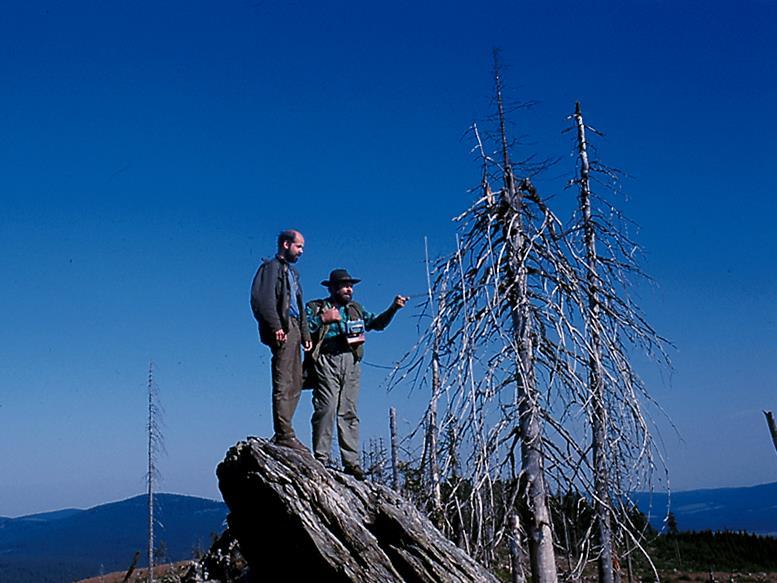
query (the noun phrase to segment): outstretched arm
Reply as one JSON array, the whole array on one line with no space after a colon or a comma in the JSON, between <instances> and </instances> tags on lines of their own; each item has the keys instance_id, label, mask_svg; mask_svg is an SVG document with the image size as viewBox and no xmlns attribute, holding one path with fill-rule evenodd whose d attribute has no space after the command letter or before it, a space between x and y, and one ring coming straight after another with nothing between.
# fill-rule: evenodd
<instances>
[{"instance_id":1,"label":"outstretched arm","mask_svg":"<svg viewBox=\"0 0 777 583\"><path fill-rule=\"evenodd\" d=\"M392 320L397 311L405 306L408 299L406 296L397 295L387 310L376 316L370 313L365 313L365 326L367 330L382 330L386 328Z\"/></svg>"}]
</instances>

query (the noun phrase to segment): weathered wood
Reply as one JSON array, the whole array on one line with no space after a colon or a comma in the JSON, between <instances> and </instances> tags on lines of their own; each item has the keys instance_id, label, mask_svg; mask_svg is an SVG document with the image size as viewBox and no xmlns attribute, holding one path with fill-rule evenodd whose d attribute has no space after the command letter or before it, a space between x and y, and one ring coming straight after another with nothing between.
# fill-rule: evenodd
<instances>
[{"instance_id":1,"label":"weathered wood","mask_svg":"<svg viewBox=\"0 0 777 583\"><path fill-rule=\"evenodd\" d=\"M390 431L391 453L392 479L392 486L394 490L398 492L400 489L399 462L397 425L396 408L392 407L390 409Z\"/></svg>"},{"instance_id":2,"label":"weathered wood","mask_svg":"<svg viewBox=\"0 0 777 583\"><path fill-rule=\"evenodd\" d=\"M777 449L777 424L775 421L774 414L770 411L763 411L766 418L768 427L772 438L775 449Z\"/></svg>"},{"instance_id":3,"label":"weathered wood","mask_svg":"<svg viewBox=\"0 0 777 583\"><path fill-rule=\"evenodd\" d=\"M435 308L429 264L428 242L425 236L424 243L429 305L434 315L434 333L432 355L432 387L427 418L427 429L425 437L426 442L425 446L428 453L428 460L430 483L432 494L433 519L438 526L442 523L442 494L440 481L440 473L437 455L437 435L438 431L437 422L437 406L441 391L439 346L440 342L440 328L439 313ZM439 300L444 306L444 298Z\"/></svg>"},{"instance_id":4,"label":"weathered wood","mask_svg":"<svg viewBox=\"0 0 777 583\"><path fill-rule=\"evenodd\" d=\"M512 337L516 347L515 378L517 393L518 424L521 436L522 496L525 501L523 508L523 525L527 535L532 578L535 583L554 583L558 581L546 489L542 437L540 399L536 379L534 345L535 332L532 323L527 260L529 253L529 243L524 226L522 212L524 194L534 188L526 178L520 186L516 184L507 142L501 80L496 51L494 55L496 91L503 159L503 200L509 211L510 220L503 223L503 237L510 242L507 276L513 286L508 295L512 316Z\"/></svg>"},{"instance_id":5,"label":"weathered wood","mask_svg":"<svg viewBox=\"0 0 777 583\"><path fill-rule=\"evenodd\" d=\"M352 477L325 468L310 456L291 449L275 446L262 439L251 438L231 448L217 470L220 490L229 509L228 523L255 578L271 569L286 580L301 580L313 576L317 582L495 582L494 577L441 534L415 507L389 488L368 482L359 482Z\"/></svg>"},{"instance_id":6,"label":"weathered wood","mask_svg":"<svg viewBox=\"0 0 777 583\"><path fill-rule=\"evenodd\" d=\"M155 548L154 527L155 523L154 514L154 497L157 474L157 456L162 444L162 438L159 428L159 412L157 387L154 381L153 361L149 365L147 390L148 404L147 437L148 441L147 505L148 509L148 541L147 556L148 560L147 583L154 583Z\"/></svg>"},{"instance_id":7,"label":"weathered wood","mask_svg":"<svg viewBox=\"0 0 777 583\"><path fill-rule=\"evenodd\" d=\"M127 583L131 578L137 566L138 561L140 556L140 552L136 551L127 572L122 580L122 583Z\"/></svg>"},{"instance_id":8,"label":"weathered wood","mask_svg":"<svg viewBox=\"0 0 777 583\"><path fill-rule=\"evenodd\" d=\"M521 545L521 538L520 519L517 513L510 516L510 524L511 542L510 546L511 562L511 583L526 583L526 578L523 565L524 563L524 554Z\"/></svg>"},{"instance_id":9,"label":"weathered wood","mask_svg":"<svg viewBox=\"0 0 777 583\"><path fill-rule=\"evenodd\" d=\"M593 414L591 418L594 480L594 510L598 527L599 553L597 562L600 583L613 583L615 577L613 568L614 560L612 545L612 527L610 517L610 504L608 487L606 417L604 377L602 364L603 354L600 332L602 330L601 315L602 306L599 294L598 257L595 226L592 213L588 145L580 102L577 102L574 117L577 129L579 158L580 162L579 192L579 206L583 218L588 306L588 312L584 314L585 327L591 348L589 356L589 389L593 404Z\"/></svg>"}]
</instances>

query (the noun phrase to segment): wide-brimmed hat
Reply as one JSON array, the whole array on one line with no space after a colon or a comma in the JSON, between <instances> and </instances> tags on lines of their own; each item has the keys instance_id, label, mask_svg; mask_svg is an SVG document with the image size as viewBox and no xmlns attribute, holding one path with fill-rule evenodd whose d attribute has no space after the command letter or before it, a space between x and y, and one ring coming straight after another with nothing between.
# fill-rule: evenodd
<instances>
[{"instance_id":1,"label":"wide-brimmed hat","mask_svg":"<svg viewBox=\"0 0 777 583\"><path fill-rule=\"evenodd\" d=\"M328 286L337 284L341 283L345 283L356 284L362 280L356 278L352 278L346 269L339 268L332 270L330 274L329 279L321 282L321 285L329 287Z\"/></svg>"}]
</instances>

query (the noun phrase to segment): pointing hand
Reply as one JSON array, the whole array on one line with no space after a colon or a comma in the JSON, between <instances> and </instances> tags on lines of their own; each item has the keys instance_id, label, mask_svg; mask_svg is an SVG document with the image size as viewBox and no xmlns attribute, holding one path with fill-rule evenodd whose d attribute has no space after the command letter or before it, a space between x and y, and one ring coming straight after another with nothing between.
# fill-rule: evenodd
<instances>
[{"instance_id":1,"label":"pointing hand","mask_svg":"<svg viewBox=\"0 0 777 583\"><path fill-rule=\"evenodd\" d=\"M399 295L397 295L394 299L392 304L395 309L399 309L404 308L409 298L405 296Z\"/></svg>"}]
</instances>

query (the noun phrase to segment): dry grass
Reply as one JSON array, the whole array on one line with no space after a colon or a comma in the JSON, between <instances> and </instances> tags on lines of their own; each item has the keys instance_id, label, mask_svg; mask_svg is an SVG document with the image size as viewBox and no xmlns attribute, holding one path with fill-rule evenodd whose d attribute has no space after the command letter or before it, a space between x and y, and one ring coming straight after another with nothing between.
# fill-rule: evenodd
<instances>
[{"instance_id":1,"label":"dry grass","mask_svg":"<svg viewBox=\"0 0 777 583\"><path fill-rule=\"evenodd\" d=\"M724 572L712 572L712 580L715 583L777 583L777 573L756 572L752 573L742 572L736 572L732 573ZM667 583L711 583L710 572L692 572L686 573L676 570L661 573L661 581Z\"/></svg>"},{"instance_id":2,"label":"dry grass","mask_svg":"<svg viewBox=\"0 0 777 583\"><path fill-rule=\"evenodd\" d=\"M154 579L160 583L164 580L176 581L178 577L192 564L192 561L182 561L180 562L156 566L154 570ZM75 583L123 583L126 575L126 571L119 571L78 581ZM135 570L127 581L127 583L142 583L147 581L147 570L139 568Z\"/></svg>"}]
</instances>

